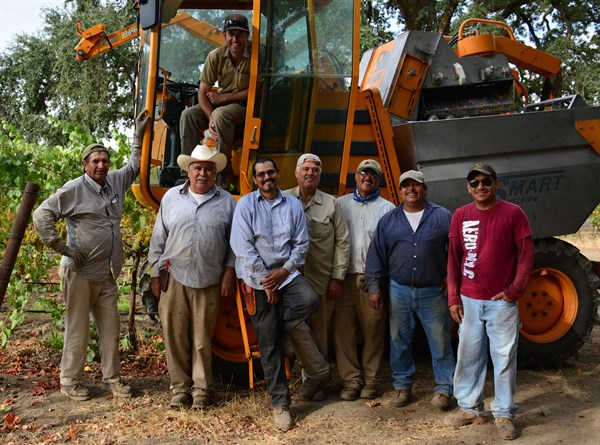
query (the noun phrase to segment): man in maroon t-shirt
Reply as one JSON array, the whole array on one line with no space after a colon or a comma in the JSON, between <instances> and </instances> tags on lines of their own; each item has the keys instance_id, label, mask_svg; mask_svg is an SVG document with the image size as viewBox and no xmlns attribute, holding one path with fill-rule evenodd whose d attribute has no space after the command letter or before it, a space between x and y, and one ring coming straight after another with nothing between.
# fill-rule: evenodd
<instances>
[{"instance_id":1,"label":"man in maroon t-shirt","mask_svg":"<svg viewBox=\"0 0 600 445\"><path fill-rule=\"evenodd\" d=\"M495 397L490 406L499 435L503 439L514 439L518 436L513 423L516 406L513 398L516 387L516 364L519 323L517 300L525 290L534 259L534 248L531 229L527 217L520 207L500 199L495 195L499 184L495 171L490 165L478 163L470 169L467 178L467 189L474 201L456 210L451 221L448 266L448 302L452 318L459 324L459 345L454 381L454 393L460 410L448 416L445 423L457 427L473 423L484 423L483 390L487 365L487 344L489 339L490 350L494 371Z\"/></svg>"}]
</instances>

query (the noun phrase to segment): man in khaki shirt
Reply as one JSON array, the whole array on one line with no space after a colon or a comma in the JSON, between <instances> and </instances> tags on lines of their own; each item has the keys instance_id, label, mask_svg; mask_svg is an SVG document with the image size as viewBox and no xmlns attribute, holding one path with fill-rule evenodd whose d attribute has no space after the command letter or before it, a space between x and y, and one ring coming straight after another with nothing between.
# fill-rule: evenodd
<instances>
[{"instance_id":1,"label":"man in khaki shirt","mask_svg":"<svg viewBox=\"0 0 600 445\"><path fill-rule=\"evenodd\" d=\"M317 189L320 182L322 164L319 157L310 153L302 155L298 160L295 175L299 186L285 192L291 195L298 197L304 210L309 237L309 247L304 268L304 274L320 298L320 309L310 318L310 326L318 348L325 358L329 358L328 343L328 331L335 305L335 301L341 296L342 286L349 260L350 245L348 228L339 205L334 197Z\"/></svg>"},{"instance_id":2,"label":"man in khaki shirt","mask_svg":"<svg viewBox=\"0 0 600 445\"><path fill-rule=\"evenodd\" d=\"M198 104L184 110L181 116L180 127L182 155L190 155L195 146L202 142L204 130L208 129L217 143L217 150L226 155L228 160L227 165L223 173L228 176L231 171L231 153L236 127L243 126L245 120L246 106L250 76L250 57L249 26L247 17L239 14L231 14L225 19L224 26L225 45L215 49L208 54L201 75L198 93ZM216 92L211 89L217 82L219 88Z\"/></svg>"}]
</instances>

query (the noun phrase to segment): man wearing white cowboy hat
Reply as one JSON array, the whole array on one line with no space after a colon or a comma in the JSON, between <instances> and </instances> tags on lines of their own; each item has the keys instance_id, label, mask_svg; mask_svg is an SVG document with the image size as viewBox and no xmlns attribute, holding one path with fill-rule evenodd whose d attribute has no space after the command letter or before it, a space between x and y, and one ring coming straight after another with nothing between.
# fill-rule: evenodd
<instances>
[{"instance_id":1,"label":"man wearing white cowboy hat","mask_svg":"<svg viewBox=\"0 0 600 445\"><path fill-rule=\"evenodd\" d=\"M235 202L232 195L214 185L216 174L225 168L227 161L225 155L212 150L205 145L197 145L190 155L180 155L177 160L179 166L189 174L185 184L171 188L163 197L151 238L148 257L151 268L152 291L159 300L159 312L165 340L167 363L173 395L170 406L174 408L187 407L191 401L193 410L208 407L207 391L212 381L211 365L212 361L211 344L219 307L219 299L235 292L234 256L228 245Z\"/></svg>"}]
</instances>

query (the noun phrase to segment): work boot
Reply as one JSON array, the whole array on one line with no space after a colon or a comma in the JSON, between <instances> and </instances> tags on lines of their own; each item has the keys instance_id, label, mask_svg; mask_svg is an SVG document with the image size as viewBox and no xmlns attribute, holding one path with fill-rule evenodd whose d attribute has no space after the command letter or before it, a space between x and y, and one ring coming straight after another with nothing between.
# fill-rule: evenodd
<instances>
[{"instance_id":1,"label":"work boot","mask_svg":"<svg viewBox=\"0 0 600 445\"><path fill-rule=\"evenodd\" d=\"M444 423L449 426L452 426L456 428L471 424L482 424L486 423L485 417L481 416L477 416L476 414L472 414L462 410L459 410L458 412L450 414L445 418Z\"/></svg>"},{"instance_id":2,"label":"work boot","mask_svg":"<svg viewBox=\"0 0 600 445\"><path fill-rule=\"evenodd\" d=\"M205 409L209 407L209 400L206 394L193 394L193 402L191 408L191 409L196 410L200 410Z\"/></svg>"},{"instance_id":3,"label":"work boot","mask_svg":"<svg viewBox=\"0 0 600 445\"><path fill-rule=\"evenodd\" d=\"M89 391L86 387L79 383L72 385L61 385L60 392L71 399L77 401L85 401L90 399L90 395Z\"/></svg>"},{"instance_id":4,"label":"work boot","mask_svg":"<svg viewBox=\"0 0 600 445\"><path fill-rule=\"evenodd\" d=\"M360 398L363 399L371 399L369 400L375 399L378 395L378 391L377 384L374 382L366 382L366 383L363 387L360 392Z\"/></svg>"},{"instance_id":5,"label":"work boot","mask_svg":"<svg viewBox=\"0 0 600 445\"><path fill-rule=\"evenodd\" d=\"M357 399L361 390L361 386L362 386L360 382L350 380L344 382L344 386L339 395L339 399L346 401L353 401Z\"/></svg>"},{"instance_id":6,"label":"work boot","mask_svg":"<svg viewBox=\"0 0 600 445\"><path fill-rule=\"evenodd\" d=\"M442 411L447 411L450 406L450 402L451 400L449 396L445 394L441 393L436 393L431 400L431 404L437 408Z\"/></svg>"},{"instance_id":7,"label":"work boot","mask_svg":"<svg viewBox=\"0 0 600 445\"><path fill-rule=\"evenodd\" d=\"M185 408L189 406L191 397L189 393L185 392L181 392L173 395L169 405L172 408Z\"/></svg>"},{"instance_id":8,"label":"work boot","mask_svg":"<svg viewBox=\"0 0 600 445\"><path fill-rule=\"evenodd\" d=\"M281 405L273 407L274 425L276 428L282 431L288 431L293 427L293 423L291 415L289 410L289 406L285 405Z\"/></svg>"},{"instance_id":9,"label":"work boot","mask_svg":"<svg viewBox=\"0 0 600 445\"><path fill-rule=\"evenodd\" d=\"M500 438L506 440L512 440L517 438L518 436L516 429L512 420L508 418L499 417L495 419L495 425L497 429Z\"/></svg>"},{"instance_id":10,"label":"work boot","mask_svg":"<svg viewBox=\"0 0 600 445\"><path fill-rule=\"evenodd\" d=\"M412 396L412 391L409 387L408 389L401 389L396 391L396 396L394 400L392 401L392 405L395 407L403 407L409 404L411 400Z\"/></svg>"},{"instance_id":11,"label":"work boot","mask_svg":"<svg viewBox=\"0 0 600 445\"><path fill-rule=\"evenodd\" d=\"M324 376L317 379L309 378L307 377L298 389L298 395L300 400L307 401L318 401L324 399L324 388L328 382L330 377L329 373ZM319 396L321 397L319 400Z\"/></svg>"},{"instance_id":12,"label":"work boot","mask_svg":"<svg viewBox=\"0 0 600 445\"><path fill-rule=\"evenodd\" d=\"M131 393L131 386L126 385L119 381L115 382L107 382L103 383L103 388L108 391L112 393L113 397L118 398L131 398L132 394Z\"/></svg>"}]
</instances>

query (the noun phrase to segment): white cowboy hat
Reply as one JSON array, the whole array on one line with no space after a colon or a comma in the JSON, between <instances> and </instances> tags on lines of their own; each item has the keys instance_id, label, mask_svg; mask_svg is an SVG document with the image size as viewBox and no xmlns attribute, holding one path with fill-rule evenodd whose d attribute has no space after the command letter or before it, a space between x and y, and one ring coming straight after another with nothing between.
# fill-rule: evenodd
<instances>
[{"instance_id":1,"label":"white cowboy hat","mask_svg":"<svg viewBox=\"0 0 600 445\"><path fill-rule=\"evenodd\" d=\"M186 155L182 154L178 156L177 161L178 164L182 170L187 171L190 164L196 162L206 161L215 163L216 165L217 172L223 171L227 164L227 159L224 154L212 149L205 145L197 145L192 152L191 155Z\"/></svg>"}]
</instances>

